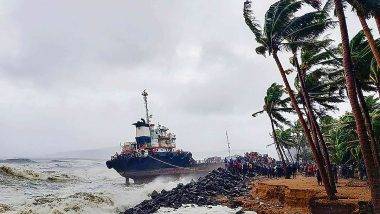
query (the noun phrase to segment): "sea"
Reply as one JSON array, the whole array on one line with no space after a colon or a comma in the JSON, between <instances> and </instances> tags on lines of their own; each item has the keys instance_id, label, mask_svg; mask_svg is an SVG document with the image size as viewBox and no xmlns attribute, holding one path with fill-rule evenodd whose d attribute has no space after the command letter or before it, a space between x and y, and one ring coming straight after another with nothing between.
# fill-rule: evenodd
<instances>
[{"instance_id":1,"label":"sea","mask_svg":"<svg viewBox=\"0 0 380 214\"><path fill-rule=\"evenodd\" d=\"M113 170L108 169L105 164L105 160L60 159L40 159L36 160L24 159L11 159L13 160L0 161L0 213L34 214L35 213L41 214L48 213L58 214L65 213L119 213L145 200L150 198L149 194L153 191L169 190L175 187L180 183L185 184L196 178L192 177L174 178L157 177L153 182L142 185L133 184L129 186L125 184L125 179ZM239 209L232 209L222 206L214 206L200 207L189 204L175 210L170 208L161 208L157 213L225 213L236 213Z\"/></svg>"}]
</instances>

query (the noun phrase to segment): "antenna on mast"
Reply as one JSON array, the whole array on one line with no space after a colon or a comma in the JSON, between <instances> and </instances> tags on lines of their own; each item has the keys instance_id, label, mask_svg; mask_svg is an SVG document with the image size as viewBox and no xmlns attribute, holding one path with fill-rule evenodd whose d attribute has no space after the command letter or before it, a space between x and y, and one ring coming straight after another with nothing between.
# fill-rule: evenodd
<instances>
[{"instance_id":1,"label":"antenna on mast","mask_svg":"<svg viewBox=\"0 0 380 214\"><path fill-rule=\"evenodd\" d=\"M144 100L146 115L146 121L149 126L150 123L150 118L148 108L148 103L147 99L148 93L147 94L146 89L144 89L142 93L143 98Z\"/></svg>"},{"instance_id":2,"label":"antenna on mast","mask_svg":"<svg viewBox=\"0 0 380 214\"><path fill-rule=\"evenodd\" d=\"M226 131L226 138L228 147L229 159L231 158L231 151L229 139L227 129Z\"/></svg>"},{"instance_id":3,"label":"antenna on mast","mask_svg":"<svg viewBox=\"0 0 380 214\"><path fill-rule=\"evenodd\" d=\"M150 124L150 119L151 115L149 115L148 104L147 98L148 96L148 92L147 94L146 89L144 89L142 93L143 98L144 100L146 115L146 122L148 125L149 131L149 135L152 141L152 128Z\"/></svg>"}]
</instances>

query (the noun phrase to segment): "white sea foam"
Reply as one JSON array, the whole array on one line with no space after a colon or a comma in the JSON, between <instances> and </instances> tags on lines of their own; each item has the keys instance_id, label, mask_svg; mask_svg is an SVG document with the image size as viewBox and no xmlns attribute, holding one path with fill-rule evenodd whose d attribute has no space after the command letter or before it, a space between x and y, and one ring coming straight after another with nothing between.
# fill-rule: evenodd
<instances>
[{"instance_id":1,"label":"white sea foam","mask_svg":"<svg viewBox=\"0 0 380 214\"><path fill-rule=\"evenodd\" d=\"M196 213L209 214L233 214L240 210L240 208L235 209L231 209L227 207L223 206L211 206L201 207L194 205L184 205L178 209L166 208L162 208L156 212L159 214L167 213L174 214L192 214ZM244 213L251 214L256 214L256 212L251 211L247 211Z\"/></svg>"},{"instance_id":2,"label":"white sea foam","mask_svg":"<svg viewBox=\"0 0 380 214\"><path fill-rule=\"evenodd\" d=\"M36 163L19 165L7 165L0 169L0 208L1 212L10 213L93 213L119 213L149 198L149 194L153 191L169 190L175 187L179 183L187 183L191 181L192 177L186 177L178 179L160 177L145 185L133 185L129 186L125 185L125 179L113 170L106 169L104 161L84 160L40 160ZM232 213L237 212L224 207L219 206L210 208L191 206L185 206L177 210L162 208L158 213ZM64 182L47 179L54 175L65 178L69 180Z\"/></svg>"}]
</instances>

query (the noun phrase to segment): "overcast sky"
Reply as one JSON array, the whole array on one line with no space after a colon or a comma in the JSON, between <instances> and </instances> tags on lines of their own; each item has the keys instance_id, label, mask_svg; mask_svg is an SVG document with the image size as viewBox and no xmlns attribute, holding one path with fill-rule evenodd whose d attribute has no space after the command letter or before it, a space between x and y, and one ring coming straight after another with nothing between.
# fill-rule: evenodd
<instances>
[{"instance_id":1,"label":"overcast sky","mask_svg":"<svg viewBox=\"0 0 380 214\"><path fill-rule=\"evenodd\" d=\"M117 146L122 140L134 140L134 128L130 125L144 115L141 91L146 88L149 93L149 105L155 121L168 126L177 136L177 147L196 152L205 151L226 151L225 131L229 130L232 149L253 150L275 154L273 147L266 148L272 141L269 135L270 129L268 118L264 115L254 119L250 117L251 113L261 108L266 89L273 82L281 82L273 60L254 54L255 42L242 17L243 0L198 0L180 1L158 0L154 1L112 0L63 0L59 1L43 0L1 0L0 8L0 157L41 156L45 154L66 151ZM254 1L254 12L261 22L265 11L274 0L268 1ZM355 17L349 17L351 35L360 25ZM336 28L332 33L333 37L337 35ZM284 63L289 60L283 56Z\"/></svg>"}]
</instances>

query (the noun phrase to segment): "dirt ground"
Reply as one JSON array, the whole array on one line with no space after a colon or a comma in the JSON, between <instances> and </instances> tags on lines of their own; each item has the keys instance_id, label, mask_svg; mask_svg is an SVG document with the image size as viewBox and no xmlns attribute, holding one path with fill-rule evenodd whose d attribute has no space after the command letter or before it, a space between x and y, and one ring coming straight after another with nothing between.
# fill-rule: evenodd
<instances>
[{"instance_id":1,"label":"dirt ground","mask_svg":"<svg viewBox=\"0 0 380 214\"><path fill-rule=\"evenodd\" d=\"M312 177L305 177L300 175L293 179L270 179L263 177L258 178L252 182L252 188L251 195L247 197L236 198L236 202L246 210L251 210L255 211L259 214L306 213L359 213L359 206L361 211L367 209L370 199L370 192L365 181L355 180L339 179L337 187L337 192L338 200L334 201L328 201L323 186L318 186L316 178Z\"/></svg>"}]
</instances>

